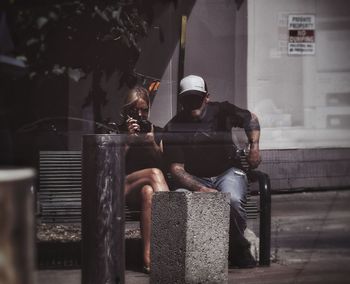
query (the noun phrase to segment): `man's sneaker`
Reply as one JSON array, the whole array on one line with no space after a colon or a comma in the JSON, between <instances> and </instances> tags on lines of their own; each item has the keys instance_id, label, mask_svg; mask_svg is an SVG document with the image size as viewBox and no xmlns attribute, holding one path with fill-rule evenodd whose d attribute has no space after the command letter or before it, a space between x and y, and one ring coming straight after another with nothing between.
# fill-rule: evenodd
<instances>
[{"instance_id":1,"label":"man's sneaker","mask_svg":"<svg viewBox=\"0 0 350 284\"><path fill-rule=\"evenodd\" d=\"M250 251L249 247L244 247L236 250L235 250L234 254L229 260L229 267L232 268L252 268L256 267L257 263Z\"/></svg>"}]
</instances>

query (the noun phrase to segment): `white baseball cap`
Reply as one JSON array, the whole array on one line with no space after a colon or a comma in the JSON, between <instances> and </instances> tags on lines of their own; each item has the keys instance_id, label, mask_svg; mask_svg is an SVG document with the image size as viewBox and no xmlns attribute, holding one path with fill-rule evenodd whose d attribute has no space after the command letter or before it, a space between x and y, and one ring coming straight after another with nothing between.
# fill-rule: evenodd
<instances>
[{"instance_id":1,"label":"white baseball cap","mask_svg":"<svg viewBox=\"0 0 350 284\"><path fill-rule=\"evenodd\" d=\"M203 78L195 75L191 75L184 77L180 82L180 88L179 95L185 95L186 92L191 91L197 91L206 94L207 92L207 87L205 82Z\"/></svg>"}]
</instances>

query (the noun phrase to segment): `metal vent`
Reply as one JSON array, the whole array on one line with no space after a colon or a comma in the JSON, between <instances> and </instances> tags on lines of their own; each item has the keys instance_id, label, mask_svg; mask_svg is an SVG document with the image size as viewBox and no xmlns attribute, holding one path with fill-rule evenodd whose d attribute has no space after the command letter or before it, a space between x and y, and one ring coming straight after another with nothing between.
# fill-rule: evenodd
<instances>
[{"instance_id":1,"label":"metal vent","mask_svg":"<svg viewBox=\"0 0 350 284\"><path fill-rule=\"evenodd\" d=\"M42 222L51 223L63 223L67 222L76 223L80 223L81 219L81 151L40 151L39 172L39 199Z\"/></svg>"},{"instance_id":2,"label":"metal vent","mask_svg":"<svg viewBox=\"0 0 350 284\"><path fill-rule=\"evenodd\" d=\"M248 192L246 197L246 201L244 206L246 211L247 217L249 219L254 219L258 218L259 214L259 210L257 205L257 201L251 197L251 184L252 183L248 182ZM247 172L248 172L250 168L249 163L248 163L246 154L243 152L239 153L239 154L241 165L244 171Z\"/></svg>"}]
</instances>

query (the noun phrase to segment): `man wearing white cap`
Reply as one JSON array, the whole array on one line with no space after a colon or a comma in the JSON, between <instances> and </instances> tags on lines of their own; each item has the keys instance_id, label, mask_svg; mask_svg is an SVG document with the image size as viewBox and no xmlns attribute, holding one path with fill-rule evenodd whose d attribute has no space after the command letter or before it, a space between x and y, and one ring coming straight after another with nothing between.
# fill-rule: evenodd
<instances>
[{"instance_id":1,"label":"man wearing white cap","mask_svg":"<svg viewBox=\"0 0 350 284\"><path fill-rule=\"evenodd\" d=\"M231 194L230 204L231 208L230 229L230 253L229 257L230 265L242 268L254 267L256 262L249 250L250 244L244 236L244 231L246 227L246 213L243 205L245 201L247 189L247 179L245 174L240 168L240 162L236 155L235 148L233 144L231 132L232 127L244 128L250 145L249 153L247 159L252 168L257 167L261 160L259 150L260 127L257 117L252 113L227 102L209 102L209 95L205 81L200 76L190 75L181 80L180 84L179 101L183 108L165 127L166 134L163 139L164 153L174 182L173 189L203 192L227 192Z\"/></svg>"}]
</instances>

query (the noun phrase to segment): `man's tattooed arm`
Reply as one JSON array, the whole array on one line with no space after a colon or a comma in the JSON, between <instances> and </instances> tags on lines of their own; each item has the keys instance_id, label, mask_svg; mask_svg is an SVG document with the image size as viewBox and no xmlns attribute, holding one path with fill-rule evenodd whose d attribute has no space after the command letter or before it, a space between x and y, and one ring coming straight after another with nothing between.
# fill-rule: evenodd
<instances>
[{"instance_id":1,"label":"man's tattooed arm","mask_svg":"<svg viewBox=\"0 0 350 284\"><path fill-rule=\"evenodd\" d=\"M255 168L260 164L261 160L259 149L260 129L260 125L257 116L253 113L251 113L251 121L250 119L247 129L246 127L246 132L248 139L250 147L248 157L247 156L248 162L252 168Z\"/></svg>"},{"instance_id":2,"label":"man's tattooed arm","mask_svg":"<svg viewBox=\"0 0 350 284\"><path fill-rule=\"evenodd\" d=\"M251 119L246 130L247 136L250 144L257 144L259 143L260 133L260 125L257 116L253 113L251 113Z\"/></svg>"},{"instance_id":3,"label":"man's tattooed arm","mask_svg":"<svg viewBox=\"0 0 350 284\"><path fill-rule=\"evenodd\" d=\"M170 167L170 172L175 180L179 183L182 187L191 191L204 192L217 192L217 190L212 188L209 188L204 185L195 179L192 175L185 171L184 166L184 164L177 163L173 163Z\"/></svg>"}]
</instances>

